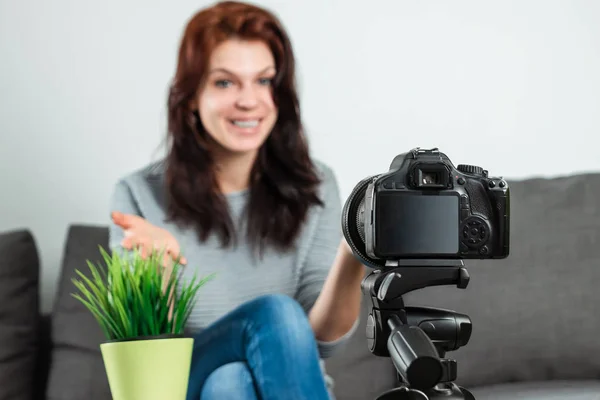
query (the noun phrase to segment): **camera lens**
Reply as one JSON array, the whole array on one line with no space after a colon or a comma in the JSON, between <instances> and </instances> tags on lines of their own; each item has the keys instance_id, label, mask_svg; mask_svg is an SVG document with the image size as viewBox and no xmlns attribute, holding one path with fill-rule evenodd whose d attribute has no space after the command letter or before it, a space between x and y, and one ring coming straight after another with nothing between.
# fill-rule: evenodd
<instances>
[{"instance_id":1,"label":"camera lens","mask_svg":"<svg viewBox=\"0 0 600 400\"><path fill-rule=\"evenodd\" d=\"M364 179L357 184L349 196L344 205L342 212L342 230L346 240L356 256L360 259L363 264L372 268L377 268L385 266L385 260L376 260L372 259L366 255L365 236L365 226L368 222L368 217L365 213L365 195L368 184L373 180L374 176L371 176Z\"/></svg>"}]
</instances>

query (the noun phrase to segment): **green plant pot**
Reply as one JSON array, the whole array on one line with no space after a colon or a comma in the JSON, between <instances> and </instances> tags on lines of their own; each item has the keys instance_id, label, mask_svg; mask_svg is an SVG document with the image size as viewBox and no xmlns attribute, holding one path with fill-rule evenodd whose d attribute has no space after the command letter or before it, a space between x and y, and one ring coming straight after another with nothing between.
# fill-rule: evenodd
<instances>
[{"instance_id":1,"label":"green plant pot","mask_svg":"<svg viewBox=\"0 0 600 400\"><path fill-rule=\"evenodd\" d=\"M100 345L102 355L113 400L185 400L187 392L193 347L194 338L178 337L165 338L146 338L134 340L107 342Z\"/></svg>"}]
</instances>

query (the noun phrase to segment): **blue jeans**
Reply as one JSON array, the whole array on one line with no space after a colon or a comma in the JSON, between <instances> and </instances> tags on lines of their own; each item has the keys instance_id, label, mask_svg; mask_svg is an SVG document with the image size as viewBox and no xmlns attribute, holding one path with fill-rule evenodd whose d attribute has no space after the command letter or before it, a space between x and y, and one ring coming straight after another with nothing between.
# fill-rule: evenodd
<instances>
[{"instance_id":1,"label":"blue jeans","mask_svg":"<svg viewBox=\"0 0 600 400\"><path fill-rule=\"evenodd\" d=\"M330 400L319 361L319 356L314 334L304 311L296 301L284 295L265 295L244 304L218 320L195 337L187 400L227 400L231 399L242 400L300 399L323 400Z\"/></svg>"}]
</instances>

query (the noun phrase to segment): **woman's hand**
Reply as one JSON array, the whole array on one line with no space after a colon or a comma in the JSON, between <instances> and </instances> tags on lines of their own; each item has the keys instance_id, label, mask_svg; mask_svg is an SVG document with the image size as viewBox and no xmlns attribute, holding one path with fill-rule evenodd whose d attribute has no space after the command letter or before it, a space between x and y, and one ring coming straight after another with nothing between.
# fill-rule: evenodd
<instances>
[{"instance_id":1,"label":"woman's hand","mask_svg":"<svg viewBox=\"0 0 600 400\"><path fill-rule=\"evenodd\" d=\"M124 214L120 212L113 212L111 215L113 222L124 230L124 238L121 243L123 247L129 250L136 248L140 251L140 255L144 258L149 257L153 252L163 253L163 266L167 267L180 257L180 248L178 243L174 237L166 230L151 224L146 220L136 215L128 214ZM183 256L179 261L180 265L188 263Z\"/></svg>"},{"instance_id":2,"label":"woman's hand","mask_svg":"<svg viewBox=\"0 0 600 400\"><path fill-rule=\"evenodd\" d=\"M139 250L142 258L146 258L155 252L162 253L163 257L162 264L164 270L162 286L162 290L166 292L173 270L173 262L177 260L180 264L184 265L188 262L182 256L180 259L180 248L178 243L173 236L166 230L151 224L146 220L136 215L113 212L111 216L114 223L122 228L125 236L121 243L123 247L129 250L136 248ZM175 287L172 287L169 297L169 320L173 315L173 307L174 305L172 301Z\"/></svg>"}]
</instances>

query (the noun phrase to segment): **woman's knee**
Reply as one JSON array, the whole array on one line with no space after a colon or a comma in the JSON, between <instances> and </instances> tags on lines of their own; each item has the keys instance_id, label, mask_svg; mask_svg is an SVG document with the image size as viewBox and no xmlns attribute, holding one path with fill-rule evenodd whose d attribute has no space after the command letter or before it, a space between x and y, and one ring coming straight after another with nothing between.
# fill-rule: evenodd
<instances>
[{"instance_id":1,"label":"woman's knee","mask_svg":"<svg viewBox=\"0 0 600 400\"><path fill-rule=\"evenodd\" d=\"M252 319L259 324L264 329L270 330L272 334L276 334L285 335L291 338L296 342L303 340L314 342L314 335L305 311L296 300L288 296L279 294L272 294L259 297L247 304L254 314Z\"/></svg>"},{"instance_id":2,"label":"woman's knee","mask_svg":"<svg viewBox=\"0 0 600 400\"><path fill-rule=\"evenodd\" d=\"M286 295L278 294L271 294L258 297L248 304L256 315L265 320L269 320L275 322L287 322L291 321L296 322L308 322L308 320L305 312L296 300Z\"/></svg>"},{"instance_id":3,"label":"woman's knee","mask_svg":"<svg viewBox=\"0 0 600 400\"><path fill-rule=\"evenodd\" d=\"M244 362L233 362L224 365L218 368L210 374L203 386L201 396L201 400L209 400L218 399L223 400L252 399L256 398L256 392L252 375L246 363Z\"/></svg>"}]
</instances>

